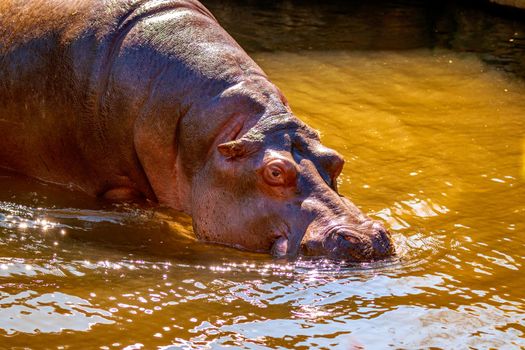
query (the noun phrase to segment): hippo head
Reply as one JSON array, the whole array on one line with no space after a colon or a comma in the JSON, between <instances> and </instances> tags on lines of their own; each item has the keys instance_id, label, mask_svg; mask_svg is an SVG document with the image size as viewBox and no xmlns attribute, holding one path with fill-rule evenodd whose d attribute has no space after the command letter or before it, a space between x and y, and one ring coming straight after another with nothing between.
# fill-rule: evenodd
<instances>
[{"instance_id":1,"label":"hippo head","mask_svg":"<svg viewBox=\"0 0 525 350\"><path fill-rule=\"evenodd\" d=\"M343 169L344 161L341 155L321 144L317 133L291 114L269 116L247 130L237 130L228 141L215 145L205 166L197 175L192 195L192 212L195 233L199 239L232 246L251 251L270 252L277 257L292 257L297 255L314 256L324 256L332 259L352 261L369 261L381 259L392 255L394 251L390 235L380 222L374 221L365 215L350 201L337 192L337 178Z\"/></svg>"}]
</instances>

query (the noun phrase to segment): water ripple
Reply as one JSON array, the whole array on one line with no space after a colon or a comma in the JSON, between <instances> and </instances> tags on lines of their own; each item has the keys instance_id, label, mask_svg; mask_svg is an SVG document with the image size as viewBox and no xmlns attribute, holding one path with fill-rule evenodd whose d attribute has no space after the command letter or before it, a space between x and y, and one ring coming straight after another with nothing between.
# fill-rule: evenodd
<instances>
[{"instance_id":1,"label":"water ripple","mask_svg":"<svg viewBox=\"0 0 525 350\"><path fill-rule=\"evenodd\" d=\"M37 291L27 290L13 295L5 292L0 292L0 332L3 331L8 335L12 335L16 333L28 333L32 334L41 333L54 333L61 332L65 330L86 331L96 324L113 324L115 321L111 319L111 313L107 311L97 308L91 306L89 302L81 298L59 292L39 294Z\"/></svg>"}]
</instances>

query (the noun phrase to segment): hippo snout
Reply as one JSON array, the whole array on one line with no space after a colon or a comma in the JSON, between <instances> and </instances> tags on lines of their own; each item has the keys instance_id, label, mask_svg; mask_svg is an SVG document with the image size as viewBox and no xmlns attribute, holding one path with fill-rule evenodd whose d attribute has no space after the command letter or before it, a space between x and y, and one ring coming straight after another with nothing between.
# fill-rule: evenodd
<instances>
[{"instance_id":1,"label":"hippo snout","mask_svg":"<svg viewBox=\"0 0 525 350\"><path fill-rule=\"evenodd\" d=\"M372 247L375 254L374 256L381 258L387 257L393 255L394 249L391 238L390 234L385 228L381 228L376 231L376 235L371 239L372 243Z\"/></svg>"},{"instance_id":2,"label":"hippo snout","mask_svg":"<svg viewBox=\"0 0 525 350\"><path fill-rule=\"evenodd\" d=\"M389 233L379 222L370 221L358 226L338 226L332 227L320 233L307 233L301 243L301 254L308 256L326 256L333 259L353 261L357 262L379 260L386 258L394 254L394 247Z\"/></svg>"}]
</instances>

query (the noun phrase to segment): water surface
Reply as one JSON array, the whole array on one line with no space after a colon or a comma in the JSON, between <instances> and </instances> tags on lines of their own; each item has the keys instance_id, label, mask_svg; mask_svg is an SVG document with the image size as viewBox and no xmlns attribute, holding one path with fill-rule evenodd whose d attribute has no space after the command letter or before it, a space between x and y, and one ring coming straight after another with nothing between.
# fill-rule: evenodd
<instances>
[{"instance_id":1,"label":"water surface","mask_svg":"<svg viewBox=\"0 0 525 350\"><path fill-rule=\"evenodd\" d=\"M189 219L164 210L126 205L112 206L70 191L4 173L0 174L0 348L65 349L147 349L222 348L228 345L238 348L399 349L430 348L519 349L525 347L525 279L523 272L525 247L525 83L515 74L486 60L477 53L441 48L382 49L258 50L252 46L252 56L284 92L297 115L321 132L324 143L338 150L347 160L339 188L373 218L385 220L393 230L399 257L389 262L358 265L339 265L326 261L276 261L269 257L196 242L192 237Z\"/></svg>"}]
</instances>

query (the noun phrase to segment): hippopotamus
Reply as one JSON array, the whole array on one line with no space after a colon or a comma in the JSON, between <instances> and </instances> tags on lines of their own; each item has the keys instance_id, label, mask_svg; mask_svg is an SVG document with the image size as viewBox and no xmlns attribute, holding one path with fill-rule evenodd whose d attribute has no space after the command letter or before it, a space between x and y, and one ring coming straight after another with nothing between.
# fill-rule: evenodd
<instances>
[{"instance_id":1,"label":"hippopotamus","mask_svg":"<svg viewBox=\"0 0 525 350\"><path fill-rule=\"evenodd\" d=\"M252 251L270 253L277 257L318 256L347 261L370 261L383 259L394 254L391 236L382 223L371 219L337 191L337 179L344 166L343 156L321 144L319 134L294 115L285 97L262 70L221 26L210 12L196 0L84 0L72 1L30 0L0 1L0 167L48 182L62 185L113 201L146 201L190 214L197 239Z\"/></svg>"}]
</instances>

